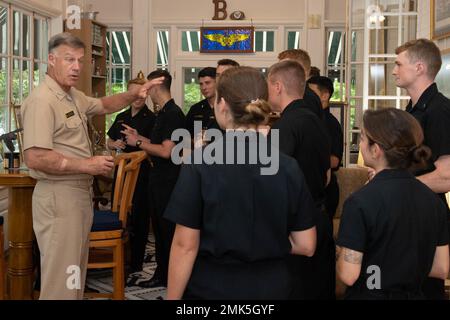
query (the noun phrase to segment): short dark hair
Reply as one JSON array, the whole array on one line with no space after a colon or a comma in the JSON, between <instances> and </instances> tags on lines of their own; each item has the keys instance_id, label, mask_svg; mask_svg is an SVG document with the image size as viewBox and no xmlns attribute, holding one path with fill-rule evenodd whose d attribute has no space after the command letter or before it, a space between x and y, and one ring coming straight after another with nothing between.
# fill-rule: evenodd
<instances>
[{"instance_id":1,"label":"short dark hair","mask_svg":"<svg viewBox=\"0 0 450 320\"><path fill-rule=\"evenodd\" d=\"M228 66L239 67L240 65L239 63L234 60L230 59L222 59L217 62L218 67L219 66Z\"/></svg>"},{"instance_id":2,"label":"short dark hair","mask_svg":"<svg viewBox=\"0 0 450 320\"><path fill-rule=\"evenodd\" d=\"M315 66L311 66L310 75L312 77L319 76L322 74L320 74L321 72L319 68Z\"/></svg>"},{"instance_id":3,"label":"short dark hair","mask_svg":"<svg viewBox=\"0 0 450 320\"><path fill-rule=\"evenodd\" d=\"M170 92L171 85L172 81L172 77L168 71L166 70L156 70L152 72L147 76L147 80L152 80L160 77L164 77L164 79L161 85L163 88Z\"/></svg>"},{"instance_id":4,"label":"short dark hair","mask_svg":"<svg viewBox=\"0 0 450 320\"><path fill-rule=\"evenodd\" d=\"M214 79L216 78L216 68L212 67L205 67L207 68L203 68L198 74L198 77L199 79L203 77L210 77Z\"/></svg>"},{"instance_id":5,"label":"short dark hair","mask_svg":"<svg viewBox=\"0 0 450 320\"><path fill-rule=\"evenodd\" d=\"M86 47L83 41L81 40L77 37L70 33L66 32L64 33L60 33L52 37L49 41L49 45L48 52L51 53L57 48L62 45L66 45L72 48L78 49L80 48L85 49Z\"/></svg>"},{"instance_id":6,"label":"short dark hair","mask_svg":"<svg viewBox=\"0 0 450 320\"><path fill-rule=\"evenodd\" d=\"M320 91L323 92L325 91L329 93L329 99L333 96L334 92L334 86L333 82L330 78L322 76L314 76L316 77L312 77L306 82L309 84L313 84L317 85Z\"/></svg>"}]
</instances>

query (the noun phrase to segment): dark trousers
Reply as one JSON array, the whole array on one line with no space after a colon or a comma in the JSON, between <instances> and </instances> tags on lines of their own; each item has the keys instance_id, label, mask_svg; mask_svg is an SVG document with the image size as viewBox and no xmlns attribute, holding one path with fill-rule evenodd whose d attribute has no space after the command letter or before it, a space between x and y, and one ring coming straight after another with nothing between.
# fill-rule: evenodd
<instances>
[{"instance_id":1,"label":"dark trousers","mask_svg":"<svg viewBox=\"0 0 450 320\"><path fill-rule=\"evenodd\" d=\"M445 281L441 279L431 278L427 278L424 282L422 286L423 294L427 300L445 300ZM447 216L448 220L447 221L448 233L450 236L450 208L447 212ZM440 199L447 205L447 202L444 194L439 194Z\"/></svg>"},{"instance_id":2,"label":"dark trousers","mask_svg":"<svg viewBox=\"0 0 450 320\"><path fill-rule=\"evenodd\" d=\"M328 215L323 208L316 220L317 238L317 246L314 256L310 258L302 256L291 255L288 259L288 265L293 278L293 289L289 298L292 300L335 300L335 246L332 234L332 226Z\"/></svg>"},{"instance_id":3,"label":"dark trousers","mask_svg":"<svg viewBox=\"0 0 450 320\"><path fill-rule=\"evenodd\" d=\"M431 278L427 278L424 282L422 286L423 293L425 297L425 299L430 300L444 300L445 298L445 281L441 279Z\"/></svg>"},{"instance_id":4,"label":"dark trousers","mask_svg":"<svg viewBox=\"0 0 450 320\"><path fill-rule=\"evenodd\" d=\"M130 234L131 272L141 271L142 269L146 246L148 240L148 236L150 224L151 208L148 198L148 164L146 160L142 164L136 185L135 192L133 196L133 203L129 226L130 230Z\"/></svg>"},{"instance_id":5,"label":"dark trousers","mask_svg":"<svg viewBox=\"0 0 450 320\"><path fill-rule=\"evenodd\" d=\"M150 178L149 185L149 191L151 204L153 208L152 225L155 238L155 253L157 265L155 272L154 277L158 278L167 283L169 261L171 245L175 228L175 224L162 217L170 199L170 197L176 182L176 178L168 178L164 180L155 181Z\"/></svg>"},{"instance_id":6,"label":"dark trousers","mask_svg":"<svg viewBox=\"0 0 450 320\"><path fill-rule=\"evenodd\" d=\"M184 294L183 299L188 300L247 300L251 299L256 300L286 300L289 295L290 289L292 285L291 277L284 259L277 259L262 261L249 262L229 261L223 258L216 258L206 255L198 255L194 264L191 276Z\"/></svg>"},{"instance_id":7,"label":"dark trousers","mask_svg":"<svg viewBox=\"0 0 450 320\"><path fill-rule=\"evenodd\" d=\"M338 185L336 176L334 172L332 172L331 177L330 183L329 184L325 190L326 196L325 200L325 204L326 210L331 220L332 221L336 212L339 202L339 187Z\"/></svg>"}]
</instances>

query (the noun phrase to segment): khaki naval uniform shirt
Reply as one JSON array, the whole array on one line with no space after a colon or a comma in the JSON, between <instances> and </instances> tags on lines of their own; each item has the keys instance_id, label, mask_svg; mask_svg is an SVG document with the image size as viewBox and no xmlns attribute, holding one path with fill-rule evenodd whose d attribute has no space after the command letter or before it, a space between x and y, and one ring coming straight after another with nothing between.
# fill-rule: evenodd
<instances>
[{"instance_id":1,"label":"khaki naval uniform shirt","mask_svg":"<svg viewBox=\"0 0 450 320\"><path fill-rule=\"evenodd\" d=\"M100 99L88 97L82 92L72 87L67 94L50 76L46 75L45 80L38 87L34 89L30 95L23 103L21 110L21 115L23 120L24 132L24 151L34 147L53 150L64 155L65 157L79 159L88 158L92 156L90 141L88 131L87 118L102 112L103 107ZM37 180L73 180L88 179L92 176L85 174L61 175L55 175L35 170L30 170L30 175Z\"/></svg>"}]
</instances>

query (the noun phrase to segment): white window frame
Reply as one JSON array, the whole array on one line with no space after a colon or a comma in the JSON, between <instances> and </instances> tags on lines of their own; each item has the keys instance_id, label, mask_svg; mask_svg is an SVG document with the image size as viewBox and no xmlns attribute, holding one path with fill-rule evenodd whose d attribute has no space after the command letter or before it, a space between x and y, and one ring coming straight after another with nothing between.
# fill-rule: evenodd
<instances>
[{"instance_id":1,"label":"white window frame","mask_svg":"<svg viewBox=\"0 0 450 320\"><path fill-rule=\"evenodd\" d=\"M15 12L18 12L20 17L19 34L19 55L14 55L13 48L13 41L14 37L12 37L11 42L11 51L12 61L11 65L12 77L14 73L14 62L17 61L19 62L19 70L22 71L24 63L29 62L29 73L28 77L29 89L28 95L30 93L33 85L33 77L31 71L33 67L34 45L33 40L34 28L33 21L34 23L33 13L23 9L12 6L11 12L10 17L11 15L11 29L12 35L14 32L14 23L13 21ZM24 14L28 16L30 21L29 26L30 48L29 57L25 57L23 54L23 18ZM21 104L23 101L24 92L23 91L23 75L21 71L19 74L19 101L12 101L16 104Z\"/></svg>"},{"instance_id":2,"label":"white window frame","mask_svg":"<svg viewBox=\"0 0 450 320\"><path fill-rule=\"evenodd\" d=\"M33 72L33 88L35 87L34 70L34 64L37 63L39 67L39 82L41 82L45 76L48 64L48 45L49 35L50 23L50 19L38 14L35 14L32 20L33 30L32 34L33 54L32 52L33 60L32 70ZM38 40L41 44L41 48L40 52L41 58L39 59L34 56L34 51L36 40L34 37L35 34L34 29L34 19L40 20L41 26L42 29L42 23L45 21L47 25L47 36ZM41 37L44 35L40 33ZM45 66L45 68L42 67Z\"/></svg>"},{"instance_id":3,"label":"white window frame","mask_svg":"<svg viewBox=\"0 0 450 320\"><path fill-rule=\"evenodd\" d=\"M112 46L110 41L109 52L110 61L107 60L107 70L109 87L107 89L106 95L108 96L112 94L111 90L112 86L112 78L113 70L118 69L129 69L130 81L133 77L132 72L132 45L133 41L132 36L133 35L131 27L108 27L107 32L109 32L112 38L112 32L129 32L130 36L130 64L123 63L125 64L112 64ZM106 40L111 41L110 38ZM126 87L125 89L124 91L126 91Z\"/></svg>"},{"instance_id":4,"label":"white window frame","mask_svg":"<svg viewBox=\"0 0 450 320\"><path fill-rule=\"evenodd\" d=\"M340 77L339 82L341 85L340 99L338 102L346 103L348 101L346 93L344 89L346 85L346 70L347 62L345 54L346 39L347 35L346 31L344 27L329 26L325 28L326 40L325 51L326 49L325 57L326 61L325 62L325 69L324 76L328 77L330 70L338 69L340 73ZM341 39L342 45L341 49L340 56L341 63L329 64L328 57L330 45L329 41L329 37L331 32L341 32L345 39Z\"/></svg>"},{"instance_id":5,"label":"white window frame","mask_svg":"<svg viewBox=\"0 0 450 320\"><path fill-rule=\"evenodd\" d=\"M186 27L184 28L178 28L177 30L179 42L178 50L177 51L179 56L184 56L188 57L193 56L200 56L200 52L198 51L183 51L182 45L182 38L183 32L197 32L199 35L199 51L200 49L201 41L200 37L201 37L200 31L200 27L194 27L188 28L190 27ZM169 33L169 45L170 43L170 31ZM170 48L169 50L169 55L170 53Z\"/></svg>"},{"instance_id":6,"label":"white window frame","mask_svg":"<svg viewBox=\"0 0 450 320\"><path fill-rule=\"evenodd\" d=\"M299 32L299 35L298 48L295 49L301 49L304 36L304 31L302 26L289 26L291 27L286 27L284 33L284 50L288 49L288 36L289 32Z\"/></svg>"},{"instance_id":7,"label":"white window frame","mask_svg":"<svg viewBox=\"0 0 450 320\"><path fill-rule=\"evenodd\" d=\"M0 5L8 10L7 13L7 50L6 54L0 54L0 59L6 59L7 68L6 71L8 80L6 86L6 103L0 102L0 108L4 108L6 120L4 127L2 123L0 125L6 133L11 129L13 120L10 111L10 106L12 102L17 103L23 103L23 86L19 85L19 101L12 101L13 79L13 62L18 59L19 63L19 70L22 70L22 67L25 60L30 65L28 78L29 84L29 95L34 87L34 64L35 60L34 53L34 18L47 20L47 40L51 32L50 17L27 10L12 4L0 1ZM20 20L19 35L20 33L19 48L19 56L13 54L13 15L14 11L21 13L22 18L24 13L30 17L29 31L30 33L30 57L24 57L22 48L23 44L22 23L22 19ZM43 56L39 62L39 69L41 75L41 67L47 64L47 57ZM20 79L22 79L22 73L20 73Z\"/></svg>"},{"instance_id":8,"label":"white window frame","mask_svg":"<svg viewBox=\"0 0 450 320\"><path fill-rule=\"evenodd\" d=\"M350 0L348 6L348 12L347 43L347 60L348 62L346 76L346 95L348 103L348 111L346 115L345 127L349 129L346 130L345 161L345 166L351 166L350 161L350 146L351 136L354 134L360 135L361 129L354 129L350 127L351 104L352 100L362 100L362 112L368 109L370 101L385 100L390 100L394 101L397 108L401 108L401 103L410 98L401 94L402 90L399 88L396 89L396 96L369 95L370 75L369 71L371 63L370 62L371 58L389 58L396 59L395 53L381 54L370 54L370 30L366 22L367 16L366 11L364 14L363 25L353 25L354 16L353 11L353 7L354 1L363 1L361 0ZM399 17L398 22L398 45L404 43L402 29L404 16L418 16L417 11L403 12L402 0L398 0L398 10L390 12L382 12L382 16L395 16ZM355 96L351 96L351 72L353 66L363 66L363 90L362 95L358 91ZM352 61L352 35L353 31L363 31L363 61ZM374 3L373 0L365 0L365 8ZM357 45L360 49L361 43ZM385 29L392 28L390 26ZM362 122L361 118L358 119Z\"/></svg>"},{"instance_id":9,"label":"white window frame","mask_svg":"<svg viewBox=\"0 0 450 320\"><path fill-rule=\"evenodd\" d=\"M154 45L153 47L154 51L154 56L155 58L152 64L154 67L153 66L152 70L159 68L162 68L170 70L172 66L171 59L172 54L173 56L172 49L172 43L171 43L173 36L172 37L173 31L170 27L154 27L153 30L152 34L153 38L151 43L155 44ZM157 61L158 49L158 42L162 41L158 38L158 32L163 32L167 33L168 41L168 47L167 49L168 51L166 64L158 65ZM194 54L197 52L188 53L190 52L185 52L183 53L181 49L181 44L180 47L180 52L178 52L178 55L189 54ZM181 33L177 35L181 40ZM163 54L160 56L164 56Z\"/></svg>"},{"instance_id":10,"label":"white window frame","mask_svg":"<svg viewBox=\"0 0 450 320\"><path fill-rule=\"evenodd\" d=\"M123 73L124 75L127 68L129 70L130 80L135 76L132 74L133 70L132 65L133 36L133 32L132 27L128 26L111 26L107 28L107 34L110 33L111 39L107 39L107 42L109 42L109 57L110 61L106 60L107 76L107 84L109 85L106 89L106 96L112 95L112 79L113 71L119 69L123 69ZM112 32L129 32L130 38L129 36L130 60L130 64L113 64L112 61L112 37ZM105 124L105 128L106 132L109 130L108 123L113 121L110 119L115 119L116 114L122 112L122 110L111 114L106 115ZM122 91L124 93L127 89L127 81L125 81L125 86Z\"/></svg>"}]
</instances>

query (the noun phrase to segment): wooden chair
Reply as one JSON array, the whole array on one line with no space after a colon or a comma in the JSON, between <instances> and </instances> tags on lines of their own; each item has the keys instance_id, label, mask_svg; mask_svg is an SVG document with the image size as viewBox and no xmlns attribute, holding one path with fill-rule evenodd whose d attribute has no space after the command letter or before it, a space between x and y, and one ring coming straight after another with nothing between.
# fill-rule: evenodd
<instances>
[{"instance_id":1,"label":"wooden chair","mask_svg":"<svg viewBox=\"0 0 450 320\"><path fill-rule=\"evenodd\" d=\"M90 246L88 269L94 269L113 268L113 290L112 294L92 294L92 296L100 297L111 297L115 300L124 300L125 275L124 256L124 245L129 238L126 231L127 221L127 217L131 209L133 196L139 172L141 162L148 157L144 151L129 153L124 153L115 157L115 165L117 169L117 175L112 206L110 211L104 211L94 210L94 220L90 235ZM91 296L88 292L85 296Z\"/></svg>"},{"instance_id":2,"label":"wooden chair","mask_svg":"<svg viewBox=\"0 0 450 320\"><path fill-rule=\"evenodd\" d=\"M364 167L351 167L349 168L341 168L336 172L337 182L338 182L340 195L339 196L339 202L333 222L333 233L335 238L337 237L340 221L341 216L344 202L352 193L360 189L367 182L368 178L368 169Z\"/></svg>"},{"instance_id":3,"label":"wooden chair","mask_svg":"<svg viewBox=\"0 0 450 320\"><path fill-rule=\"evenodd\" d=\"M4 249L4 240L3 225L4 221L3 216L0 216L0 300L4 300L5 298L5 292L6 272L5 262Z\"/></svg>"}]
</instances>

